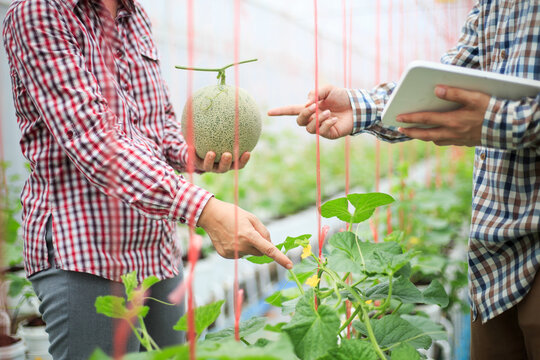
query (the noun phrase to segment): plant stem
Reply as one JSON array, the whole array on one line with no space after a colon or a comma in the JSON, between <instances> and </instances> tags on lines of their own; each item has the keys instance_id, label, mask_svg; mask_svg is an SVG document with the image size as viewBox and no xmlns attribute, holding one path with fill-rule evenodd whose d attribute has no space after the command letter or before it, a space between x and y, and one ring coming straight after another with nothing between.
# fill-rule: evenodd
<instances>
[{"instance_id":1,"label":"plant stem","mask_svg":"<svg viewBox=\"0 0 540 360\"><path fill-rule=\"evenodd\" d=\"M364 324L368 333L368 337L370 340L375 350L375 351L381 360L386 360L386 357L382 351L374 335L373 330L370 323L370 319L363 305L364 304L360 304L361 312L362 310L363 320Z\"/></svg>"},{"instance_id":2,"label":"plant stem","mask_svg":"<svg viewBox=\"0 0 540 360\"><path fill-rule=\"evenodd\" d=\"M175 305L170 303L151 297L147 297L143 299L143 301L146 300L153 300L153 301L166 305L173 306Z\"/></svg>"},{"instance_id":3,"label":"plant stem","mask_svg":"<svg viewBox=\"0 0 540 360\"><path fill-rule=\"evenodd\" d=\"M256 61L259 59L252 59L248 60L242 61L239 62L230 64L225 66L221 68L204 68L192 67L180 66L178 65L174 68L188 70L201 71L214 72L218 72L218 76L217 77L219 81L220 79L220 85L225 85L225 70L230 67L236 65L244 64L247 63Z\"/></svg>"},{"instance_id":4,"label":"plant stem","mask_svg":"<svg viewBox=\"0 0 540 360\"><path fill-rule=\"evenodd\" d=\"M382 351L374 335L373 330L371 326L370 319L368 315L364 305L364 301L347 283L343 282L339 276L333 270L329 269L316 258L320 266L320 269L328 273L332 277L334 281L340 283L338 284L347 289L356 299L362 312L363 320L365 326L368 333L368 337L370 340L377 354L381 360L386 360L386 357Z\"/></svg>"},{"instance_id":5,"label":"plant stem","mask_svg":"<svg viewBox=\"0 0 540 360\"><path fill-rule=\"evenodd\" d=\"M367 279L367 276L364 276L363 278L357 281L350 286L354 288L355 287Z\"/></svg>"},{"instance_id":6,"label":"plant stem","mask_svg":"<svg viewBox=\"0 0 540 360\"><path fill-rule=\"evenodd\" d=\"M375 316L376 317L381 316L379 315L384 315L387 309L390 304L392 293L393 279L393 275L392 273L389 277L389 281L388 294L387 298L386 298L384 303L381 305L380 309Z\"/></svg>"},{"instance_id":7,"label":"plant stem","mask_svg":"<svg viewBox=\"0 0 540 360\"><path fill-rule=\"evenodd\" d=\"M289 274L292 276L298 287L302 295L306 294L305 293L302 286L299 281L295 274L292 270L288 270Z\"/></svg>"},{"instance_id":8,"label":"plant stem","mask_svg":"<svg viewBox=\"0 0 540 360\"><path fill-rule=\"evenodd\" d=\"M361 307L362 306L358 305L353 313L345 322L341 327L338 332L340 333L345 330L350 323L351 323L361 310Z\"/></svg>"},{"instance_id":9,"label":"plant stem","mask_svg":"<svg viewBox=\"0 0 540 360\"><path fill-rule=\"evenodd\" d=\"M135 335L141 344L146 348L145 343L138 330L129 320L125 319L126 322L127 320L129 324L132 330L132 331ZM147 348L147 350L151 350L149 349Z\"/></svg>"}]
</instances>

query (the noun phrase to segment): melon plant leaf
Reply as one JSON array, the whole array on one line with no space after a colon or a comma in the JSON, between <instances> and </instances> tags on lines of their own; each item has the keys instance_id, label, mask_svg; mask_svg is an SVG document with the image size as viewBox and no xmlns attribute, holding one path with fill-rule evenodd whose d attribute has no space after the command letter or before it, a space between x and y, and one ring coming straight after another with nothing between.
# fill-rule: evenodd
<instances>
[{"instance_id":1,"label":"melon plant leaf","mask_svg":"<svg viewBox=\"0 0 540 360\"><path fill-rule=\"evenodd\" d=\"M276 247L284 253L286 254L290 250L299 246L306 246L309 244L309 240L312 236L309 234L305 234L295 237L287 237L285 241L279 244L276 244ZM270 263L274 261L273 259L265 255L261 256L251 256L244 258L252 263L259 264L263 264Z\"/></svg>"},{"instance_id":2,"label":"melon plant leaf","mask_svg":"<svg viewBox=\"0 0 540 360\"><path fill-rule=\"evenodd\" d=\"M416 349L421 348L427 349L431 346L432 340L429 336L425 334L406 320L397 315L392 314L383 317L380 319L374 319L370 320L376 340L381 347L392 347L397 346L403 343L408 343ZM353 325L358 331L367 336L367 332L363 323L356 320Z\"/></svg>"},{"instance_id":3,"label":"melon plant leaf","mask_svg":"<svg viewBox=\"0 0 540 360\"><path fill-rule=\"evenodd\" d=\"M403 303L423 303L423 296L420 290L411 282L407 278L400 277L392 281L392 298L398 300ZM388 296L389 286L389 281L384 281L365 290L365 294L367 298L372 300L383 299Z\"/></svg>"},{"instance_id":4,"label":"melon plant leaf","mask_svg":"<svg viewBox=\"0 0 540 360\"><path fill-rule=\"evenodd\" d=\"M266 321L265 317L252 317L250 320L244 321L240 323L239 333L239 337L243 338L256 332L264 328ZM212 333L208 333L205 338L205 340L216 341L222 341L228 339L234 339L235 333L234 327L230 327L220 331Z\"/></svg>"},{"instance_id":5,"label":"melon plant leaf","mask_svg":"<svg viewBox=\"0 0 540 360\"><path fill-rule=\"evenodd\" d=\"M249 256L245 258L246 260L256 264L265 264L270 263L274 261L273 259L265 255L261 256Z\"/></svg>"},{"instance_id":6,"label":"melon plant leaf","mask_svg":"<svg viewBox=\"0 0 540 360\"><path fill-rule=\"evenodd\" d=\"M296 276L298 280L301 284L304 284L308 278L312 277L315 273L316 271L314 270L312 271L299 273L295 273ZM294 281L295 280L291 277L293 276L288 275L288 279L292 281Z\"/></svg>"},{"instance_id":7,"label":"melon plant leaf","mask_svg":"<svg viewBox=\"0 0 540 360\"><path fill-rule=\"evenodd\" d=\"M293 270L297 275L301 273L304 273L317 271L318 267L318 265L316 261L313 257L309 256L309 257L304 258L300 263L295 265Z\"/></svg>"},{"instance_id":8,"label":"melon plant leaf","mask_svg":"<svg viewBox=\"0 0 540 360\"><path fill-rule=\"evenodd\" d=\"M154 360L156 355L156 353L152 351L153 352L148 352L134 353L128 354L121 358L124 360ZM113 360L113 358L105 354L102 350L98 348L92 354L88 360Z\"/></svg>"},{"instance_id":9,"label":"melon plant leaf","mask_svg":"<svg viewBox=\"0 0 540 360\"><path fill-rule=\"evenodd\" d=\"M155 276L150 276L146 278L145 278L142 283L142 287L143 291L145 291L158 282L159 282L159 279Z\"/></svg>"},{"instance_id":10,"label":"melon plant leaf","mask_svg":"<svg viewBox=\"0 0 540 360\"><path fill-rule=\"evenodd\" d=\"M272 306L281 307L283 301L281 291L276 291L276 292L265 299L266 302Z\"/></svg>"},{"instance_id":11,"label":"melon plant leaf","mask_svg":"<svg viewBox=\"0 0 540 360\"><path fill-rule=\"evenodd\" d=\"M309 244L309 240L312 236L309 234L304 234L294 237L287 237L285 241L281 244L283 248L279 247L277 247L281 250L282 248L285 254L290 250L299 246L306 246Z\"/></svg>"},{"instance_id":12,"label":"melon plant leaf","mask_svg":"<svg viewBox=\"0 0 540 360\"><path fill-rule=\"evenodd\" d=\"M274 325L267 324L265 325L264 330L272 332L281 333L282 331L282 327L286 324L288 324L285 322L280 322Z\"/></svg>"},{"instance_id":13,"label":"melon plant leaf","mask_svg":"<svg viewBox=\"0 0 540 360\"><path fill-rule=\"evenodd\" d=\"M433 341L440 340L447 340L447 334L445 330L442 325L436 323L430 319L426 317L415 315L409 315L408 314L400 316L404 319L420 330L427 335L431 337Z\"/></svg>"},{"instance_id":14,"label":"melon plant leaf","mask_svg":"<svg viewBox=\"0 0 540 360\"><path fill-rule=\"evenodd\" d=\"M354 213L350 222L357 223L364 221L371 217L377 207L390 204L395 201L390 195L382 193L368 193L364 194L349 194L347 197L348 201L353 205L355 209Z\"/></svg>"},{"instance_id":15,"label":"melon plant leaf","mask_svg":"<svg viewBox=\"0 0 540 360\"><path fill-rule=\"evenodd\" d=\"M363 273L374 274L384 274L393 273L398 269L407 264L410 255L402 254L402 250L400 245L394 242L371 243L358 240L354 234L350 232L339 232L330 238L329 243L333 248L327 256L330 267L335 270L341 272Z\"/></svg>"},{"instance_id":16,"label":"melon plant leaf","mask_svg":"<svg viewBox=\"0 0 540 360\"><path fill-rule=\"evenodd\" d=\"M282 314L290 314L295 311L295 309L300 299L300 297L299 297L284 301L283 301L281 308L283 309L281 310Z\"/></svg>"},{"instance_id":17,"label":"melon plant leaf","mask_svg":"<svg viewBox=\"0 0 540 360\"><path fill-rule=\"evenodd\" d=\"M328 350L336 346L337 342L337 337L340 324L339 318L335 310L326 305L320 305L316 310L314 304L314 293L312 289L299 300L294 313L289 323L282 328L289 336L294 346L296 354L302 359L307 360L316 359L322 355L326 354Z\"/></svg>"},{"instance_id":18,"label":"melon plant leaf","mask_svg":"<svg viewBox=\"0 0 540 360\"><path fill-rule=\"evenodd\" d=\"M177 345L161 349L158 353L157 352L151 360L189 360L190 352L189 345L185 344L186 345Z\"/></svg>"},{"instance_id":19,"label":"melon plant leaf","mask_svg":"<svg viewBox=\"0 0 540 360\"><path fill-rule=\"evenodd\" d=\"M97 297L95 303L96 312L104 315L108 317L122 319L125 317L128 311L126 307L125 299L117 296L108 295L106 296L101 296Z\"/></svg>"},{"instance_id":20,"label":"melon plant leaf","mask_svg":"<svg viewBox=\"0 0 540 360\"><path fill-rule=\"evenodd\" d=\"M221 308L225 300L221 300L210 304L195 308L194 311L195 327L195 331L198 338L201 333L217 319L221 312ZM179 319L177 323L173 328L179 331L188 331L187 316L187 312Z\"/></svg>"},{"instance_id":21,"label":"melon plant leaf","mask_svg":"<svg viewBox=\"0 0 540 360\"><path fill-rule=\"evenodd\" d=\"M392 352L391 356L391 360L420 360L420 355L417 350L410 345L411 344L404 343L395 348Z\"/></svg>"},{"instance_id":22,"label":"melon plant leaf","mask_svg":"<svg viewBox=\"0 0 540 360\"><path fill-rule=\"evenodd\" d=\"M11 297L15 297L23 291L23 290L26 286L31 287L31 283L27 278L19 276L15 274L11 273L6 273L4 276L8 279L10 283L9 287L8 294Z\"/></svg>"},{"instance_id":23,"label":"melon plant leaf","mask_svg":"<svg viewBox=\"0 0 540 360\"><path fill-rule=\"evenodd\" d=\"M373 360L377 360L378 358L375 352L371 343L367 341L363 340L346 340L348 339L342 341L341 345L328 351L329 353L317 360L348 360L352 359Z\"/></svg>"},{"instance_id":24,"label":"melon plant leaf","mask_svg":"<svg viewBox=\"0 0 540 360\"><path fill-rule=\"evenodd\" d=\"M444 288L440 282L436 280L433 280L428 287L423 291L424 302L428 304L434 304L438 305L442 307L446 307L449 303L449 299L447 294Z\"/></svg>"},{"instance_id":25,"label":"melon plant leaf","mask_svg":"<svg viewBox=\"0 0 540 360\"><path fill-rule=\"evenodd\" d=\"M100 348L97 348L92 354L89 359L90 360L111 360L111 357L110 357L103 352Z\"/></svg>"},{"instance_id":26,"label":"melon plant leaf","mask_svg":"<svg viewBox=\"0 0 540 360\"><path fill-rule=\"evenodd\" d=\"M359 257L347 253L339 249L332 249L327 255L328 263L331 268L336 271L341 272L350 272L356 274L361 274L365 272L365 267L357 258Z\"/></svg>"},{"instance_id":27,"label":"melon plant leaf","mask_svg":"<svg viewBox=\"0 0 540 360\"><path fill-rule=\"evenodd\" d=\"M336 217L341 220L350 224L352 216L348 209L348 202L347 198L339 198L332 200L328 201L321 206L321 216L327 218Z\"/></svg>"},{"instance_id":28,"label":"melon plant leaf","mask_svg":"<svg viewBox=\"0 0 540 360\"><path fill-rule=\"evenodd\" d=\"M127 296L128 301L131 301L133 297L135 289L136 289L138 284L137 282L137 278L136 271L135 271L128 273L121 276L122 281L125 287L125 292Z\"/></svg>"},{"instance_id":29,"label":"melon plant leaf","mask_svg":"<svg viewBox=\"0 0 540 360\"><path fill-rule=\"evenodd\" d=\"M197 350L197 360L278 360L289 359L293 360L297 358L294 353L293 347L290 341L287 337L282 335L275 341L270 341L264 346L254 346L246 347L243 343L230 339L219 342L204 342L198 345ZM163 358L163 360L168 359L169 358ZM258 344L263 345L263 343Z\"/></svg>"},{"instance_id":30,"label":"melon plant leaf","mask_svg":"<svg viewBox=\"0 0 540 360\"><path fill-rule=\"evenodd\" d=\"M271 341L269 339L263 338L258 338L256 342L252 344L253 346L258 347L264 347L268 345Z\"/></svg>"}]
</instances>

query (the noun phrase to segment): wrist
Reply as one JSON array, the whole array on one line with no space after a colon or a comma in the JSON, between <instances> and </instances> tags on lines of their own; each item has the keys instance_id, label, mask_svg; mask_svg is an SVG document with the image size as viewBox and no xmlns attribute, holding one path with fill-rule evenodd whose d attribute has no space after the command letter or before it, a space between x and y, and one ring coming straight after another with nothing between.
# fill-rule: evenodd
<instances>
[{"instance_id":1,"label":"wrist","mask_svg":"<svg viewBox=\"0 0 540 360\"><path fill-rule=\"evenodd\" d=\"M211 197L208 201L203 209L196 225L204 229L210 224L215 217L216 211L216 209L220 201L214 197Z\"/></svg>"}]
</instances>

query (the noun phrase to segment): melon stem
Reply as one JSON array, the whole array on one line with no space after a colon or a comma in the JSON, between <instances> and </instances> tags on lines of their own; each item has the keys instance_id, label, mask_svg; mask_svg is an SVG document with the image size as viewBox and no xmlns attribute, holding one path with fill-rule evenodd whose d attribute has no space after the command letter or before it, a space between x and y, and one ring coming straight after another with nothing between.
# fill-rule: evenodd
<instances>
[{"instance_id":1,"label":"melon stem","mask_svg":"<svg viewBox=\"0 0 540 360\"><path fill-rule=\"evenodd\" d=\"M227 65L221 68L204 68L190 67L180 66L178 65L174 67L178 69L188 70L201 71L214 72L218 72L217 79L219 80L220 84L221 85L225 85L225 78L226 80L225 71L226 69L233 66L256 61L259 59L249 59L251 60L247 60Z\"/></svg>"}]
</instances>

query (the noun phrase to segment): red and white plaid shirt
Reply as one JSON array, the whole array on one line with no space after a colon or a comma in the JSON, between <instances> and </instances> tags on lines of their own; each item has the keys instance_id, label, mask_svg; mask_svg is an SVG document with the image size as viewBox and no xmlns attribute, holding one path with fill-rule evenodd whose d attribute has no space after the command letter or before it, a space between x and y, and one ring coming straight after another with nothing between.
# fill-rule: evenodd
<instances>
[{"instance_id":1,"label":"red and white plaid shirt","mask_svg":"<svg viewBox=\"0 0 540 360\"><path fill-rule=\"evenodd\" d=\"M22 192L25 265L28 276L49 267L45 239L47 219L51 218L56 265L61 269L89 273L117 281L120 274L137 270L141 279L153 274L161 279L172 277L177 273L180 255L175 236L175 223L198 218L211 194L187 181L175 172L184 170L187 160L187 147L169 100L168 90L161 76L159 58L152 38L150 20L138 3L130 0L122 1L117 18L113 20L99 0L16 0L11 4L4 22L3 37L9 60L16 113L22 136L20 144L24 155L30 164L31 172Z\"/></svg>"}]
</instances>

